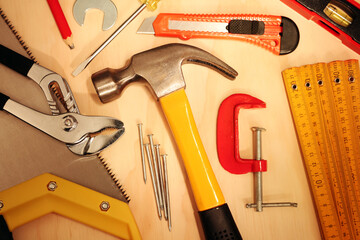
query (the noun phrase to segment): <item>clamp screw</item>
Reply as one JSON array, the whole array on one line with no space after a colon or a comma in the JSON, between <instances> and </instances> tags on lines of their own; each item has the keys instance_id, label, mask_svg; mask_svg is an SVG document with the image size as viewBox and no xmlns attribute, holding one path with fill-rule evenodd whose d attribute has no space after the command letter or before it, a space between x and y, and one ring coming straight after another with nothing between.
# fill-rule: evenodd
<instances>
[{"instance_id":1,"label":"clamp screw","mask_svg":"<svg viewBox=\"0 0 360 240\"><path fill-rule=\"evenodd\" d=\"M54 181L50 181L47 186L48 190L51 191L55 191L55 190L57 187L57 183Z\"/></svg>"},{"instance_id":2,"label":"clamp screw","mask_svg":"<svg viewBox=\"0 0 360 240\"><path fill-rule=\"evenodd\" d=\"M257 213L258 212L262 212L264 207L297 207L297 203L289 202L264 203L263 201L262 182L262 172L255 172L254 175L254 187L255 199L255 203L250 203L246 204L246 208L256 208ZM252 129L254 137L254 148L255 160L261 160L262 158L261 132L265 130L264 128L254 127Z\"/></svg>"},{"instance_id":3,"label":"clamp screw","mask_svg":"<svg viewBox=\"0 0 360 240\"><path fill-rule=\"evenodd\" d=\"M3 201L0 200L0 211L4 206L4 205Z\"/></svg>"},{"instance_id":4,"label":"clamp screw","mask_svg":"<svg viewBox=\"0 0 360 240\"><path fill-rule=\"evenodd\" d=\"M108 211L110 207L110 206L109 202L105 201L103 201L102 203L101 201L100 208L102 211Z\"/></svg>"}]
</instances>

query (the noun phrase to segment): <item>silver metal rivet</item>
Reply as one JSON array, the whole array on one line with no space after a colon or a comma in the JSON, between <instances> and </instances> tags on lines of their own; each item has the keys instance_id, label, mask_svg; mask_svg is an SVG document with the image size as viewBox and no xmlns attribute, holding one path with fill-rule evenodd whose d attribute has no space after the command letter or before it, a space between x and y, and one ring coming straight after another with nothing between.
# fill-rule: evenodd
<instances>
[{"instance_id":1,"label":"silver metal rivet","mask_svg":"<svg viewBox=\"0 0 360 240\"><path fill-rule=\"evenodd\" d=\"M57 183L54 181L52 181L48 183L47 187L49 191L55 191L55 190L57 187Z\"/></svg>"},{"instance_id":2,"label":"silver metal rivet","mask_svg":"<svg viewBox=\"0 0 360 240\"><path fill-rule=\"evenodd\" d=\"M4 206L4 205L3 201L0 200L0 211Z\"/></svg>"},{"instance_id":3,"label":"silver metal rivet","mask_svg":"<svg viewBox=\"0 0 360 240\"><path fill-rule=\"evenodd\" d=\"M109 202L105 201L103 201L102 203L101 201L100 208L102 211L108 211L110 207L110 206Z\"/></svg>"}]
</instances>

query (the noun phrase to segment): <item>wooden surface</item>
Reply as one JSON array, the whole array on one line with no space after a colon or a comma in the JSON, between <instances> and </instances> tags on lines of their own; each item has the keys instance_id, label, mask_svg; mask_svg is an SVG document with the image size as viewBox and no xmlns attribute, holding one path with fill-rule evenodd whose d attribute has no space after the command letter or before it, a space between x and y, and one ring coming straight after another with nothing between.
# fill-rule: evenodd
<instances>
[{"instance_id":1,"label":"wooden surface","mask_svg":"<svg viewBox=\"0 0 360 240\"><path fill-rule=\"evenodd\" d=\"M155 12L144 11L98 55L95 59L79 76L74 78L71 73L79 63L91 54L140 4L135 0L127 1L113 0L118 9L118 18L114 27L104 33L101 29L102 21L102 13L94 10L88 12L84 26L80 27L75 21L72 15L73 0L59 0L73 33L75 49L70 50L61 37L46 1L0 0L0 5L41 64L63 76L69 82L82 114L91 115L106 115L118 118L124 122L127 132L112 146L102 153L131 198L130 207L144 239L203 239L196 208L180 155L159 105L145 85L135 82L126 89L120 99L104 105L98 100L90 78L91 74L106 67L117 68L123 67L133 54L168 43L180 42L196 46L208 51L223 60L240 73L235 81L230 81L210 69L194 65L186 65L182 67L187 86L186 90L202 140L223 193L244 239L259 240L305 239L312 240L321 239L314 209L288 105L280 71L290 67L313 63L354 58L359 59L359 55L345 46L336 38L313 22L307 20L278 0L261 1L257 0L196 0L162 1ZM295 52L285 56L276 56L261 48L246 43L229 40L195 39L184 42L175 38L165 38L136 34L137 29L145 18L161 12L194 13L246 13L280 15L291 18L298 26L301 37L299 45ZM261 213L245 208L245 204L253 201L253 174L233 175L223 169L218 161L216 147L216 118L219 105L227 97L234 93L246 93L265 101L267 105L266 109L249 110L240 112L240 149L242 158L252 158L252 138L250 127L259 126L268 129L263 135L263 158L268 160L268 171L263 174L264 194L264 202L290 201L299 203L297 208L268 208ZM168 154L168 165L173 228L170 233L167 228L167 222L158 219L152 187L149 180L146 186L143 181L137 129L138 122L144 123L144 134L153 133L155 141L161 144L161 151ZM76 227L69 230L76 232Z\"/></svg>"}]
</instances>

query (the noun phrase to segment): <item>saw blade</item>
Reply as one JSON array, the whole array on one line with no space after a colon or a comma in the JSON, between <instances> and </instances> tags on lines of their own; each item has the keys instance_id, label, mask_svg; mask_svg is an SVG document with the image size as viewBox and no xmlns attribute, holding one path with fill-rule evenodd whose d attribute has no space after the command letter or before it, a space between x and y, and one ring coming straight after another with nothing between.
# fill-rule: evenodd
<instances>
[{"instance_id":1,"label":"saw blade","mask_svg":"<svg viewBox=\"0 0 360 240\"><path fill-rule=\"evenodd\" d=\"M0 146L0 192L44 173L50 173L125 202L130 201L116 176L111 172L103 158L99 155L88 157L83 157L73 154L67 149L66 145L27 125L27 124L4 112L0 112L0 140L2 144ZM47 114L51 114L47 101L40 87L34 82L14 71L0 64L0 91L9 96L18 102L33 109ZM29 49L23 41L19 42L20 37L5 15L0 8L0 14L3 20L0 20L0 44L1 44L37 62Z\"/></svg>"}]
</instances>

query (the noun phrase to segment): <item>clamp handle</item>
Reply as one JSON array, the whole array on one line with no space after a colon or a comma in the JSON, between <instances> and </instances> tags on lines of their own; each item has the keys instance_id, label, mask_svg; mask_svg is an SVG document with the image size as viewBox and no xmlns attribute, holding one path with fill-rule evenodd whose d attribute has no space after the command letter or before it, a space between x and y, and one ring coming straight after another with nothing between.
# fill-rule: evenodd
<instances>
[{"instance_id":1,"label":"clamp handle","mask_svg":"<svg viewBox=\"0 0 360 240\"><path fill-rule=\"evenodd\" d=\"M239 148L238 119L240 109L265 108L266 106L265 102L246 94L233 94L227 98L221 103L218 114L217 123L217 151L219 160L224 169L233 174L244 174L250 172L260 172L267 171L267 165L265 160L244 159L240 157Z\"/></svg>"}]
</instances>

